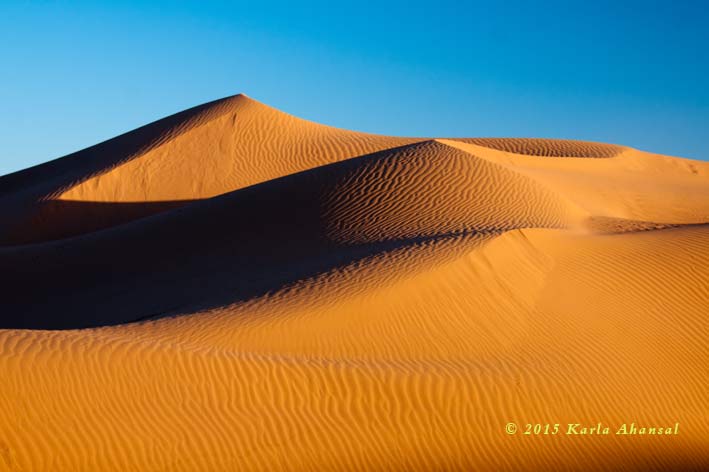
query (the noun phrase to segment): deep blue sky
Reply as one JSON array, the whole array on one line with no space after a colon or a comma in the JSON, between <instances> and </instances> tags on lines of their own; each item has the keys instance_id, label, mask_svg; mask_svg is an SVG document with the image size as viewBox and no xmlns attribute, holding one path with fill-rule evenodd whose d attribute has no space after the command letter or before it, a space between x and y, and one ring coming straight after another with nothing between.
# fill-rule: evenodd
<instances>
[{"instance_id":1,"label":"deep blue sky","mask_svg":"<svg viewBox=\"0 0 709 472\"><path fill-rule=\"evenodd\" d=\"M529 136L586 139L624 144L656 152L709 160L709 4L700 1L456 2L294 2L158 1L110 2L1 0L0 5L0 146L0 175L72 152L191 106L239 92L300 117L340 127L386 134L426 136Z\"/></svg>"}]
</instances>

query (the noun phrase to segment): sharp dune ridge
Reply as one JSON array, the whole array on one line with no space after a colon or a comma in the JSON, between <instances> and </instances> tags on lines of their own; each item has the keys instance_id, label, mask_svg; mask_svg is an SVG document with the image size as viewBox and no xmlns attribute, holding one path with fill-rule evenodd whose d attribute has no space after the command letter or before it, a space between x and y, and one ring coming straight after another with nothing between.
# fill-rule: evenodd
<instances>
[{"instance_id":1,"label":"sharp dune ridge","mask_svg":"<svg viewBox=\"0 0 709 472\"><path fill-rule=\"evenodd\" d=\"M709 432L706 413L709 354L709 163L647 153L624 146L566 140L493 138L401 138L347 131L299 119L240 94L181 112L86 149L0 178L0 412L0 470L605 470L704 470L709 468ZM528 436L504 432L506 423L552 423L617 426L633 422L653 427L681 423L679 436Z\"/></svg>"}]
</instances>

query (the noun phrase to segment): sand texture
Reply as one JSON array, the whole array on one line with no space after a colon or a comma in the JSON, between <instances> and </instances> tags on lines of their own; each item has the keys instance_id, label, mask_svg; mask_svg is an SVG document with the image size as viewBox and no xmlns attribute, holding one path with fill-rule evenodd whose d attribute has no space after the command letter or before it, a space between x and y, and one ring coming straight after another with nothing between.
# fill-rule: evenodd
<instances>
[{"instance_id":1,"label":"sand texture","mask_svg":"<svg viewBox=\"0 0 709 472\"><path fill-rule=\"evenodd\" d=\"M240 94L187 110L86 149L0 179L0 471L415 470L709 470L709 163L654 154L616 145L565 140L482 138L398 138L348 131L300 120ZM621 423L652 427L679 424L679 435L615 435ZM566 435L568 423L591 427L600 422L611 429L610 435ZM523 435L526 423L560 424L559 435ZM512 421L520 428L514 435L505 431Z\"/></svg>"}]
</instances>

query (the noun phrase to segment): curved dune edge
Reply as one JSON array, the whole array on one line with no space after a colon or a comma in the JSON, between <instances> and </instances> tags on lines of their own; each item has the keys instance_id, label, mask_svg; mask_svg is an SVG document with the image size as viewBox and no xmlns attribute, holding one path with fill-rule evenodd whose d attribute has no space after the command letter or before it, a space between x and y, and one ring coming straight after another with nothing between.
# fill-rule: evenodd
<instances>
[{"instance_id":1,"label":"curved dune edge","mask_svg":"<svg viewBox=\"0 0 709 472\"><path fill-rule=\"evenodd\" d=\"M701 470L709 468L709 431L706 427L709 285L709 164L608 145L559 140L394 138L340 130L300 120L240 95L191 109L56 161L0 178L0 264L4 294L0 299L0 326L31 329L0 329L0 470ZM504 432L507 423L536 423L604 425L612 435L532 437ZM615 436L616 427L630 422L648 426L681 425L677 436Z\"/></svg>"}]
</instances>

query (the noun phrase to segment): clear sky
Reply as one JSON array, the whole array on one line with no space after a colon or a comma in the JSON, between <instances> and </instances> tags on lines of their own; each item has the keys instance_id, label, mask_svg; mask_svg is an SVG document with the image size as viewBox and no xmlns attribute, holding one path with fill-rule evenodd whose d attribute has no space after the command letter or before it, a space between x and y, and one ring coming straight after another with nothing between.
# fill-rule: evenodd
<instances>
[{"instance_id":1,"label":"clear sky","mask_svg":"<svg viewBox=\"0 0 709 472\"><path fill-rule=\"evenodd\" d=\"M709 3L702 1L479 1L278 2L196 1L37 1L0 0L0 175L70 153L194 105L239 92L298 116L334 126L386 134L416 136L503 136L573 138L624 144L651 151L709 161Z\"/></svg>"}]
</instances>

